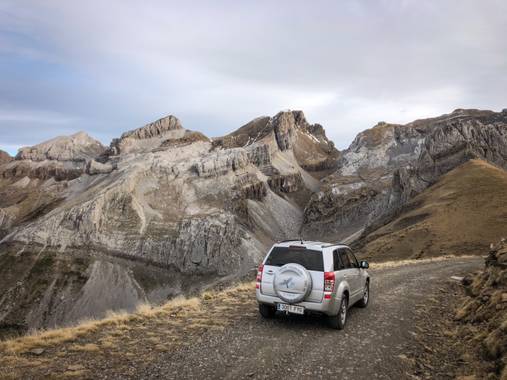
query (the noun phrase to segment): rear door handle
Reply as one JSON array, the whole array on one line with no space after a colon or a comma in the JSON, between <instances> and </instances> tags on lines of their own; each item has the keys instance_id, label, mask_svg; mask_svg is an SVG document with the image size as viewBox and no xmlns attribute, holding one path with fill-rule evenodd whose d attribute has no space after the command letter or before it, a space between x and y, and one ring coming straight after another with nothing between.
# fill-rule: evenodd
<instances>
[{"instance_id":1,"label":"rear door handle","mask_svg":"<svg viewBox=\"0 0 507 380\"><path fill-rule=\"evenodd\" d=\"M269 270L265 273L269 274L273 274L274 273L273 270Z\"/></svg>"}]
</instances>

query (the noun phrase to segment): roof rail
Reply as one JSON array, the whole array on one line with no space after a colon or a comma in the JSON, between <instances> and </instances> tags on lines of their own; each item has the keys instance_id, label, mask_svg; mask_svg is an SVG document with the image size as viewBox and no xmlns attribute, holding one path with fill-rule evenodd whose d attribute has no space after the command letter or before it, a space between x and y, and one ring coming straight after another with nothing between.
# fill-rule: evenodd
<instances>
[{"instance_id":1,"label":"roof rail","mask_svg":"<svg viewBox=\"0 0 507 380\"><path fill-rule=\"evenodd\" d=\"M290 239L279 241L278 242L278 243L282 243L296 241L302 241L304 240L297 238L299 239Z\"/></svg>"},{"instance_id":2,"label":"roof rail","mask_svg":"<svg viewBox=\"0 0 507 380\"><path fill-rule=\"evenodd\" d=\"M331 247L341 245L348 246L347 244L340 242L336 242L334 243L326 243L321 246L324 247Z\"/></svg>"}]
</instances>

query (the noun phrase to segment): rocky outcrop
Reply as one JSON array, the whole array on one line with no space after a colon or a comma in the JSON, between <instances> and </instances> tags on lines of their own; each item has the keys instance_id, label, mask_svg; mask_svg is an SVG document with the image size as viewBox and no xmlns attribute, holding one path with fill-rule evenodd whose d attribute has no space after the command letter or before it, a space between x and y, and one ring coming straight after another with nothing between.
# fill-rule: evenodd
<instances>
[{"instance_id":1,"label":"rocky outcrop","mask_svg":"<svg viewBox=\"0 0 507 380\"><path fill-rule=\"evenodd\" d=\"M457 110L452 113L435 118L419 120L405 125L395 125L382 122L371 129L359 134L348 149L342 153L336 172L325 179L321 194L314 194L305 211L305 233L325 237L333 236L337 239L345 238L351 233L350 226L354 226L360 229L365 226L369 232L390 221L409 200L434 183L438 178L471 158L481 158L507 169L505 156L507 151L507 111L498 112L473 110ZM325 199L327 204L349 204L351 213L347 212L345 217L341 208L324 208L320 205L321 199ZM372 194L369 196L358 196L358 194Z\"/></svg>"},{"instance_id":2,"label":"rocky outcrop","mask_svg":"<svg viewBox=\"0 0 507 380\"><path fill-rule=\"evenodd\" d=\"M507 242L503 240L497 244L492 245L487 257L484 270L480 273L464 279L467 294L462 304L456 311L456 318L459 327L458 332L459 338L463 340L467 349L466 366L473 368L476 378L499 378L503 379L507 377L507 332L505 318L507 311Z\"/></svg>"},{"instance_id":3,"label":"rocky outcrop","mask_svg":"<svg viewBox=\"0 0 507 380\"><path fill-rule=\"evenodd\" d=\"M183 139L187 131L183 129L180 122L176 117L170 115L153 122L146 125L140 128L123 133L120 138L112 140L108 151L108 155L116 155L130 153L137 153L148 152L158 148L169 140Z\"/></svg>"},{"instance_id":4,"label":"rocky outcrop","mask_svg":"<svg viewBox=\"0 0 507 380\"><path fill-rule=\"evenodd\" d=\"M507 170L507 110L497 113L490 111L466 110L459 109L446 117L431 119L435 123L422 144L419 156L409 164L396 170L393 175L393 179L387 201L387 215L395 214L409 199L437 181L444 174L452 170L470 159L483 159Z\"/></svg>"},{"instance_id":5,"label":"rocky outcrop","mask_svg":"<svg viewBox=\"0 0 507 380\"><path fill-rule=\"evenodd\" d=\"M268 187L265 182L258 179L257 176L248 176L246 180L239 181L238 185L237 198L240 199L245 200L247 199L261 201L266 197L268 191Z\"/></svg>"},{"instance_id":6,"label":"rocky outcrop","mask_svg":"<svg viewBox=\"0 0 507 380\"><path fill-rule=\"evenodd\" d=\"M103 174L107 174L111 172L115 169L115 165L114 164L110 162L102 163L95 160L89 160L86 166L86 173L90 175Z\"/></svg>"},{"instance_id":7,"label":"rocky outcrop","mask_svg":"<svg viewBox=\"0 0 507 380\"><path fill-rule=\"evenodd\" d=\"M25 177L44 180L53 179L57 181L64 181L76 179L82 175L85 171L86 163L81 161L73 163L68 161L67 162L49 161L33 162L29 160L24 160L20 161L16 160L11 162L3 167L0 173L1 177L14 180L21 179Z\"/></svg>"},{"instance_id":8,"label":"rocky outcrop","mask_svg":"<svg viewBox=\"0 0 507 380\"><path fill-rule=\"evenodd\" d=\"M300 173L292 173L294 174L278 175L274 175L268 179L269 186L274 192L289 193L295 192L302 189L304 187L304 183L302 177Z\"/></svg>"},{"instance_id":9,"label":"rocky outcrop","mask_svg":"<svg viewBox=\"0 0 507 380\"><path fill-rule=\"evenodd\" d=\"M187 145L200 141L203 142L210 142L210 139L203 134L199 132L190 131L186 131L183 137L173 139L169 139L162 142L160 149L171 147L175 147Z\"/></svg>"},{"instance_id":10,"label":"rocky outcrop","mask_svg":"<svg viewBox=\"0 0 507 380\"><path fill-rule=\"evenodd\" d=\"M338 174L345 176L359 175L363 177L367 177L372 176L377 177L410 163L417 159L420 153L422 145L427 134L431 128L431 125L426 124L417 128L402 125L388 124L384 122L380 122L374 127L358 134L348 149L344 151L339 162Z\"/></svg>"},{"instance_id":11,"label":"rocky outcrop","mask_svg":"<svg viewBox=\"0 0 507 380\"><path fill-rule=\"evenodd\" d=\"M99 142L83 132L80 132L69 136L61 136L34 146L21 148L16 156L15 160L11 161L4 165L0 171L0 177L7 179L17 180L25 177L43 180L53 179L57 181L65 181L72 180L81 176L86 171L87 163L105 152L105 147Z\"/></svg>"},{"instance_id":12,"label":"rocky outcrop","mask_svg":"<svg viewBox=\"0 0 507 380\"><path fill-rule=\"evenodd\" d=\"M0 165L10 162L12 159L12 157L6 152L2 150L0 150Z\"/></svg>"},{"instance_id":13,"label":"rocky outcrop","mask_svg":"<svg viewBox=\"0 0 507 380\"><path fill-rule=\"evenodd\" d=\"M270 147L266 144L253 144L246 147L249 161L258 167L262 167L267 165L271 165L272 161Z\"/></svg>"},{"instance_id":14,"label":"rocky outcrop","mask_svg":"<svg viewBox=\"0 0 507 380\"><path fill-rule=\"evenodd\" d=\"M332 241L345 238L364 228L365 222L370 216L378 211L380 205L386 196L382 187L360 183L354 182L339 185L335 185L326 190L313 194L304 211L304 222L303 226L304 236L317 236L325 241Z\"/></svg>"},{"instance_id":15,"label":"rocky outcrop","mask_svg":"<svg viewBox=\"0 0 507 380\"><path fill-rule=\"evenodd\" d=\"M276 142L280 150L284 151L292 148L297 137L296 134L296 129L302 121L307 122L304 119L304 115L299 111L295 111L293 112L282 112L276 115L274 118L270 119L270 123L275 135Z\"/></svg>"},{"instance_id":16,"label":"rocky outcrop","mask_svg":"<svg viewBox=\"0 0 507 380\"><path fill-rule=\"evenodd\" d=\"M245 167L249 162L247 152L243 149L233 149L221 150L212 152L204 157L192 167L200 177L213 176L217 176L225 174L230 171L235 171Z\"/></svg>"},{"instance_id":17,"label":"rocky outcrop","mask_svg":"<svg viewBox=\"0 0 507 380\"><path fill-rule=\"evenodd\" d=\"M83 162L94 158L102 154L105 149L100 142L92 138L82 131L72 135L59 137L34 146L21 148L16 156L16 160L43 161L47 160L62 161Z\"/></svg>"},{"instance_id":18,"label":"rocky outcrop","mask_svg":"<svg viewBox=\"0 0 507 380\"><path fill-rule=\"evenodd\" d=\"M336 161L340 153L335 149L334 145L326 136L323 128L318 124L309 124L302 111L283 111L272 117L263 117L255 119L227 136L213 139L213 146L226 148L245 147L249 150L252 162L258 166L269 165L273 157L273 153L280 152L292 152L298 165L309 171L325 171L336 167Z\"/></svg>"},{"instance_id":19,"label":"rocky outcrop","mask_svg":"<svg viewBox=\"0 0 507 380\"><path fill-rule=\"evenodd\" d=\"M128 138L132 138L141 140L160 136L170 131L183 129L179 120L173 115L170 115L148 124L143 127L123 133L120 140Z\"/></svg>"},{"instance_id":20,"label":"rocky outcrop","mask_svg":"<svg viewBox=\"0 0 507 380\"><path fill-rule=\"evenodd\" d=\"M254 119L237 130L223 137L218 137L213 139L213 148L220 147L225 149L249 146L270 136L273 131L270 122L271 118L266 116L265 116Z\"/></svg>"}]
</instances>

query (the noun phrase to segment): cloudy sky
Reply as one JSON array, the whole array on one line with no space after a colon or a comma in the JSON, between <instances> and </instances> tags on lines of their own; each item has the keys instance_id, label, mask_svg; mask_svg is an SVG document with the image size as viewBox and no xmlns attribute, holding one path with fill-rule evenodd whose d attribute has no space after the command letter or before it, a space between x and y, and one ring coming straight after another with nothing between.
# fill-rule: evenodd
<instances>
[{"instance_id":1,"label":"cloudy sky","mask_svg":"<svg viewBox=\"0 0 507 380\"><path fill-rule=\"evenodd\" d=\"M282 109L303 109L310 122L320 122L339 148L346 148L356 134L381 120L400 123L449 112L456 108L484 108L496 110L507 108L507 1L421 1L417 0L367 1L261 1L140 1L118 0L56 1L0 0L0 148L13 153L22 145L32 145L55 136L84 130L106 144L124 131L135 128L168 114L175 114L187 128L201 131L210 136L222 135L261 115L273 115Z\"/></svg>"}]
</instances>

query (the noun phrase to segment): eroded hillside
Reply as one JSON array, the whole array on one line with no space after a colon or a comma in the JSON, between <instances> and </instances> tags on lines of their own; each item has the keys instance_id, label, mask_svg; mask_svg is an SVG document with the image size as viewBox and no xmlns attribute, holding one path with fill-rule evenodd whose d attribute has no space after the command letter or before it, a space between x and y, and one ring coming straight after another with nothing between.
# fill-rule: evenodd
<instances>
[{"instance_id":1,"label":"eroded hillside","mask_svg":"<svg viewBox=\"0 0 507 380\"><path fill-rule=\"evenodd\" d=\"M260 135L246 143L228 143L234 134L213 141L199 133L184 129L177 118L170 116L124 134L107 148L84 134L57 138L30 148L23 148L14 161L1 166L2 222L0 300L0 320L5 329L52 326L92 316L102 316L109 309L133 309L141 302L161 302L182 292L187 293L223 278L240 277L256 265L271 241L299 234L304 206L312 193L319 189L318 173L324 170L338 153L327 139L321 127L308 124L302 112L286 111L267 119Z\"/></svg>"},{"instance_id":2,"label":"eroded hillside","mask_svg":"<svg viewBox=\"0 0 507 380\"><path fill-rule=\"evenodd\" d=\"M507 109L500 112L458 109L449 114L434 118L418 120L404 125L389 124L382 122L374 127L359 134L348 149L343 152L336 172L324 179L321 190L313 195L305 210L304 234L315 238L327 240L345 239L354 233L358 237L364 228L375 229L390 221L409 200L437 181L439 177L472 158L483 159L505 169L507 165Z\"/></svg>"}]
</instances>

